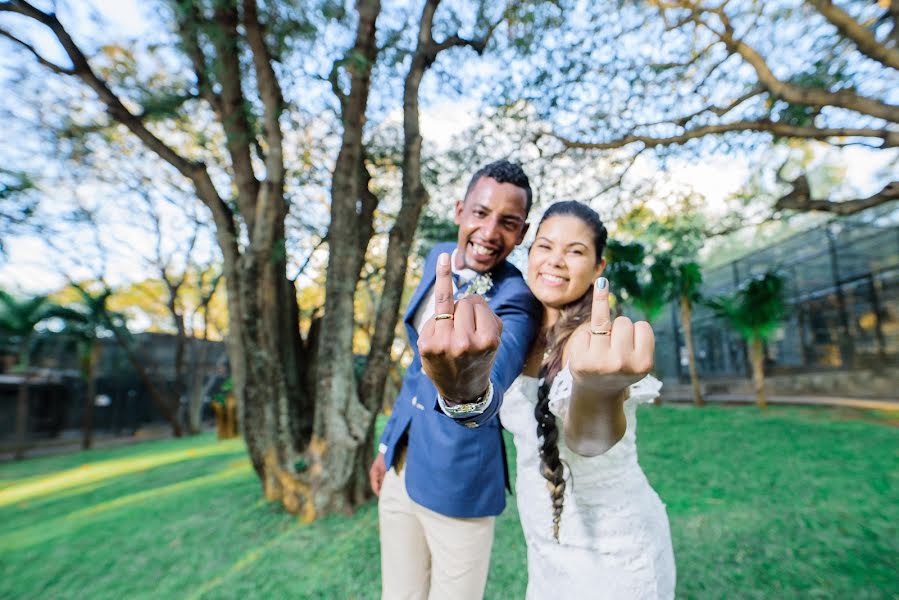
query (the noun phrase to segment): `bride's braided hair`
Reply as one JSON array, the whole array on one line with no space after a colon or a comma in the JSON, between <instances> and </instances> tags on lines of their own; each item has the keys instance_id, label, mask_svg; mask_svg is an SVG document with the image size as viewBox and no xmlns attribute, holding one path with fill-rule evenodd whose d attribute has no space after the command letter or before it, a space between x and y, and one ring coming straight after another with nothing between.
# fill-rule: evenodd
<instances>
[{"instance_id":1,"label":"bride's braided hair","mask_svg":"<svg viewBox=\"0 0 899 600\"><path fill-rule=\"evenodd\" d=\"M549 393L554 379L562 368L562 355L566 343L574 331L583 323L589 320L591 314L593 286L591 285L581 297L561 309L559 318L546 334L545 343L546 352L542 361L539 376L541 383L538 388L538 398L534 413L537 423L541 474L547 480L553 508L553 533L555 540L559 541L559 531L566 484L563 466L559 456L558 441L559 432L556 418L549 409ZM601 260L607 237L607 231L597 213L584 204L574 201L564 201L552 205L543 216L538 227L551 216L569 215L580 219L593 230L597 263Z\"/></svg>"}]
</instances>

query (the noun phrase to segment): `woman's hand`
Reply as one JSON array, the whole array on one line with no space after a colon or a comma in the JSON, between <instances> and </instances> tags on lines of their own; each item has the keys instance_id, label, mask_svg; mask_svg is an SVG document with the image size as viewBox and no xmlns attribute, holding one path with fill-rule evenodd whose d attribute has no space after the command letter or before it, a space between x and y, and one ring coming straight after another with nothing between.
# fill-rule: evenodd
<instances>
[{"instance_id":1,"label":"woman's hand","mask_svg":"<svg viewBox=\"0 0 899 600\"><path fill-rule=\"evenodd\" d=\"M568 349L568 363L575 384L579 389L602 397L617 398L631 385L642 379L652 369L654 362L654 335L651 327L647 321L633 322L626 317L618 317L612 323L610 317L608 280L601 276L595 285L590 323L582 326L573 334Z\"/></svg>"}]
</instances>

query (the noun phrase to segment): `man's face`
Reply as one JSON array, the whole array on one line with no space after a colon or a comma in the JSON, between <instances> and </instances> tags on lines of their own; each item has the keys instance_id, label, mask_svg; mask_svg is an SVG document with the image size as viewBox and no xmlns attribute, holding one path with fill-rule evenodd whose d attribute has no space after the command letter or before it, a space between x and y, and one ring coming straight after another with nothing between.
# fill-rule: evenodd
<instances>
[{"instance_id":1,"label":"man's face","mask_svg":"<svg viewBox=\"0 0 899 600\"><path fill-rule=\"evenodd\" d=\"M456 268L468 268L481 273L487 272L507 257L517 244L521 243L528 227L526 220L527 197L525 190L511 183L500 183L490 177L481 177L465 199L456 203L454 221L458 226L458 248Z\"/></svg>"}]
</instances>

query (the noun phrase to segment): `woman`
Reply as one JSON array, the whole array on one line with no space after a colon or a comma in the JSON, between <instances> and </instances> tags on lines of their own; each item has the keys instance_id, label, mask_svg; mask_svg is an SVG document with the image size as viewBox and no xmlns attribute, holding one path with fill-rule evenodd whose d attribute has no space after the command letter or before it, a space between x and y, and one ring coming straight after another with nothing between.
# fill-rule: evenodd
<instances>
[{"instance_id":1,"label":"woman","mask_svg":"<svg viewBox=\"0 0 899 600\"><path fill-rule=\"evenodd\" d=\"M526 362L524 371L506 394L500 415L504 427L512 432L517 451L516 499L528 549L528 599L608 598L613 600L674 598L675 570L667 513L636 460L636 406L656 398L662 383L647 374L652 366L654 339L650 324L620 317L610 322L608 280L600 277L606 265L602 255L608 233L595 211L577 202L560 202L550 207L542 218L528 258L528 285L545 308L541 333Z\"/></svg>"}]
</instances>

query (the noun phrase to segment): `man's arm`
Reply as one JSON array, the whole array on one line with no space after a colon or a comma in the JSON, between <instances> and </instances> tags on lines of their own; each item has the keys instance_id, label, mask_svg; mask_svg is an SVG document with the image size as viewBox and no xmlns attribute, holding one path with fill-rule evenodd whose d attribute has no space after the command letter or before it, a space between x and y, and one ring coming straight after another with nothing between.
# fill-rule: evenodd
<instances>
[{"instance_id":1,"label":"man's arm","mask_svg":"<svg viewBox=\"0 0 899 600\"><path fill-rule=\"evenodd\" d=\"M471 427L479 426L497 415L501 407L505 392L520 374L538 328L541 316L539 304L523 285L521 292L517 293L500 307L496 313L502 320L503 328L499 346L490 376L490 381L492 388L492 397L479 413L461 417L455 417L458 423Z\"/></svg>"}]
</instances>

